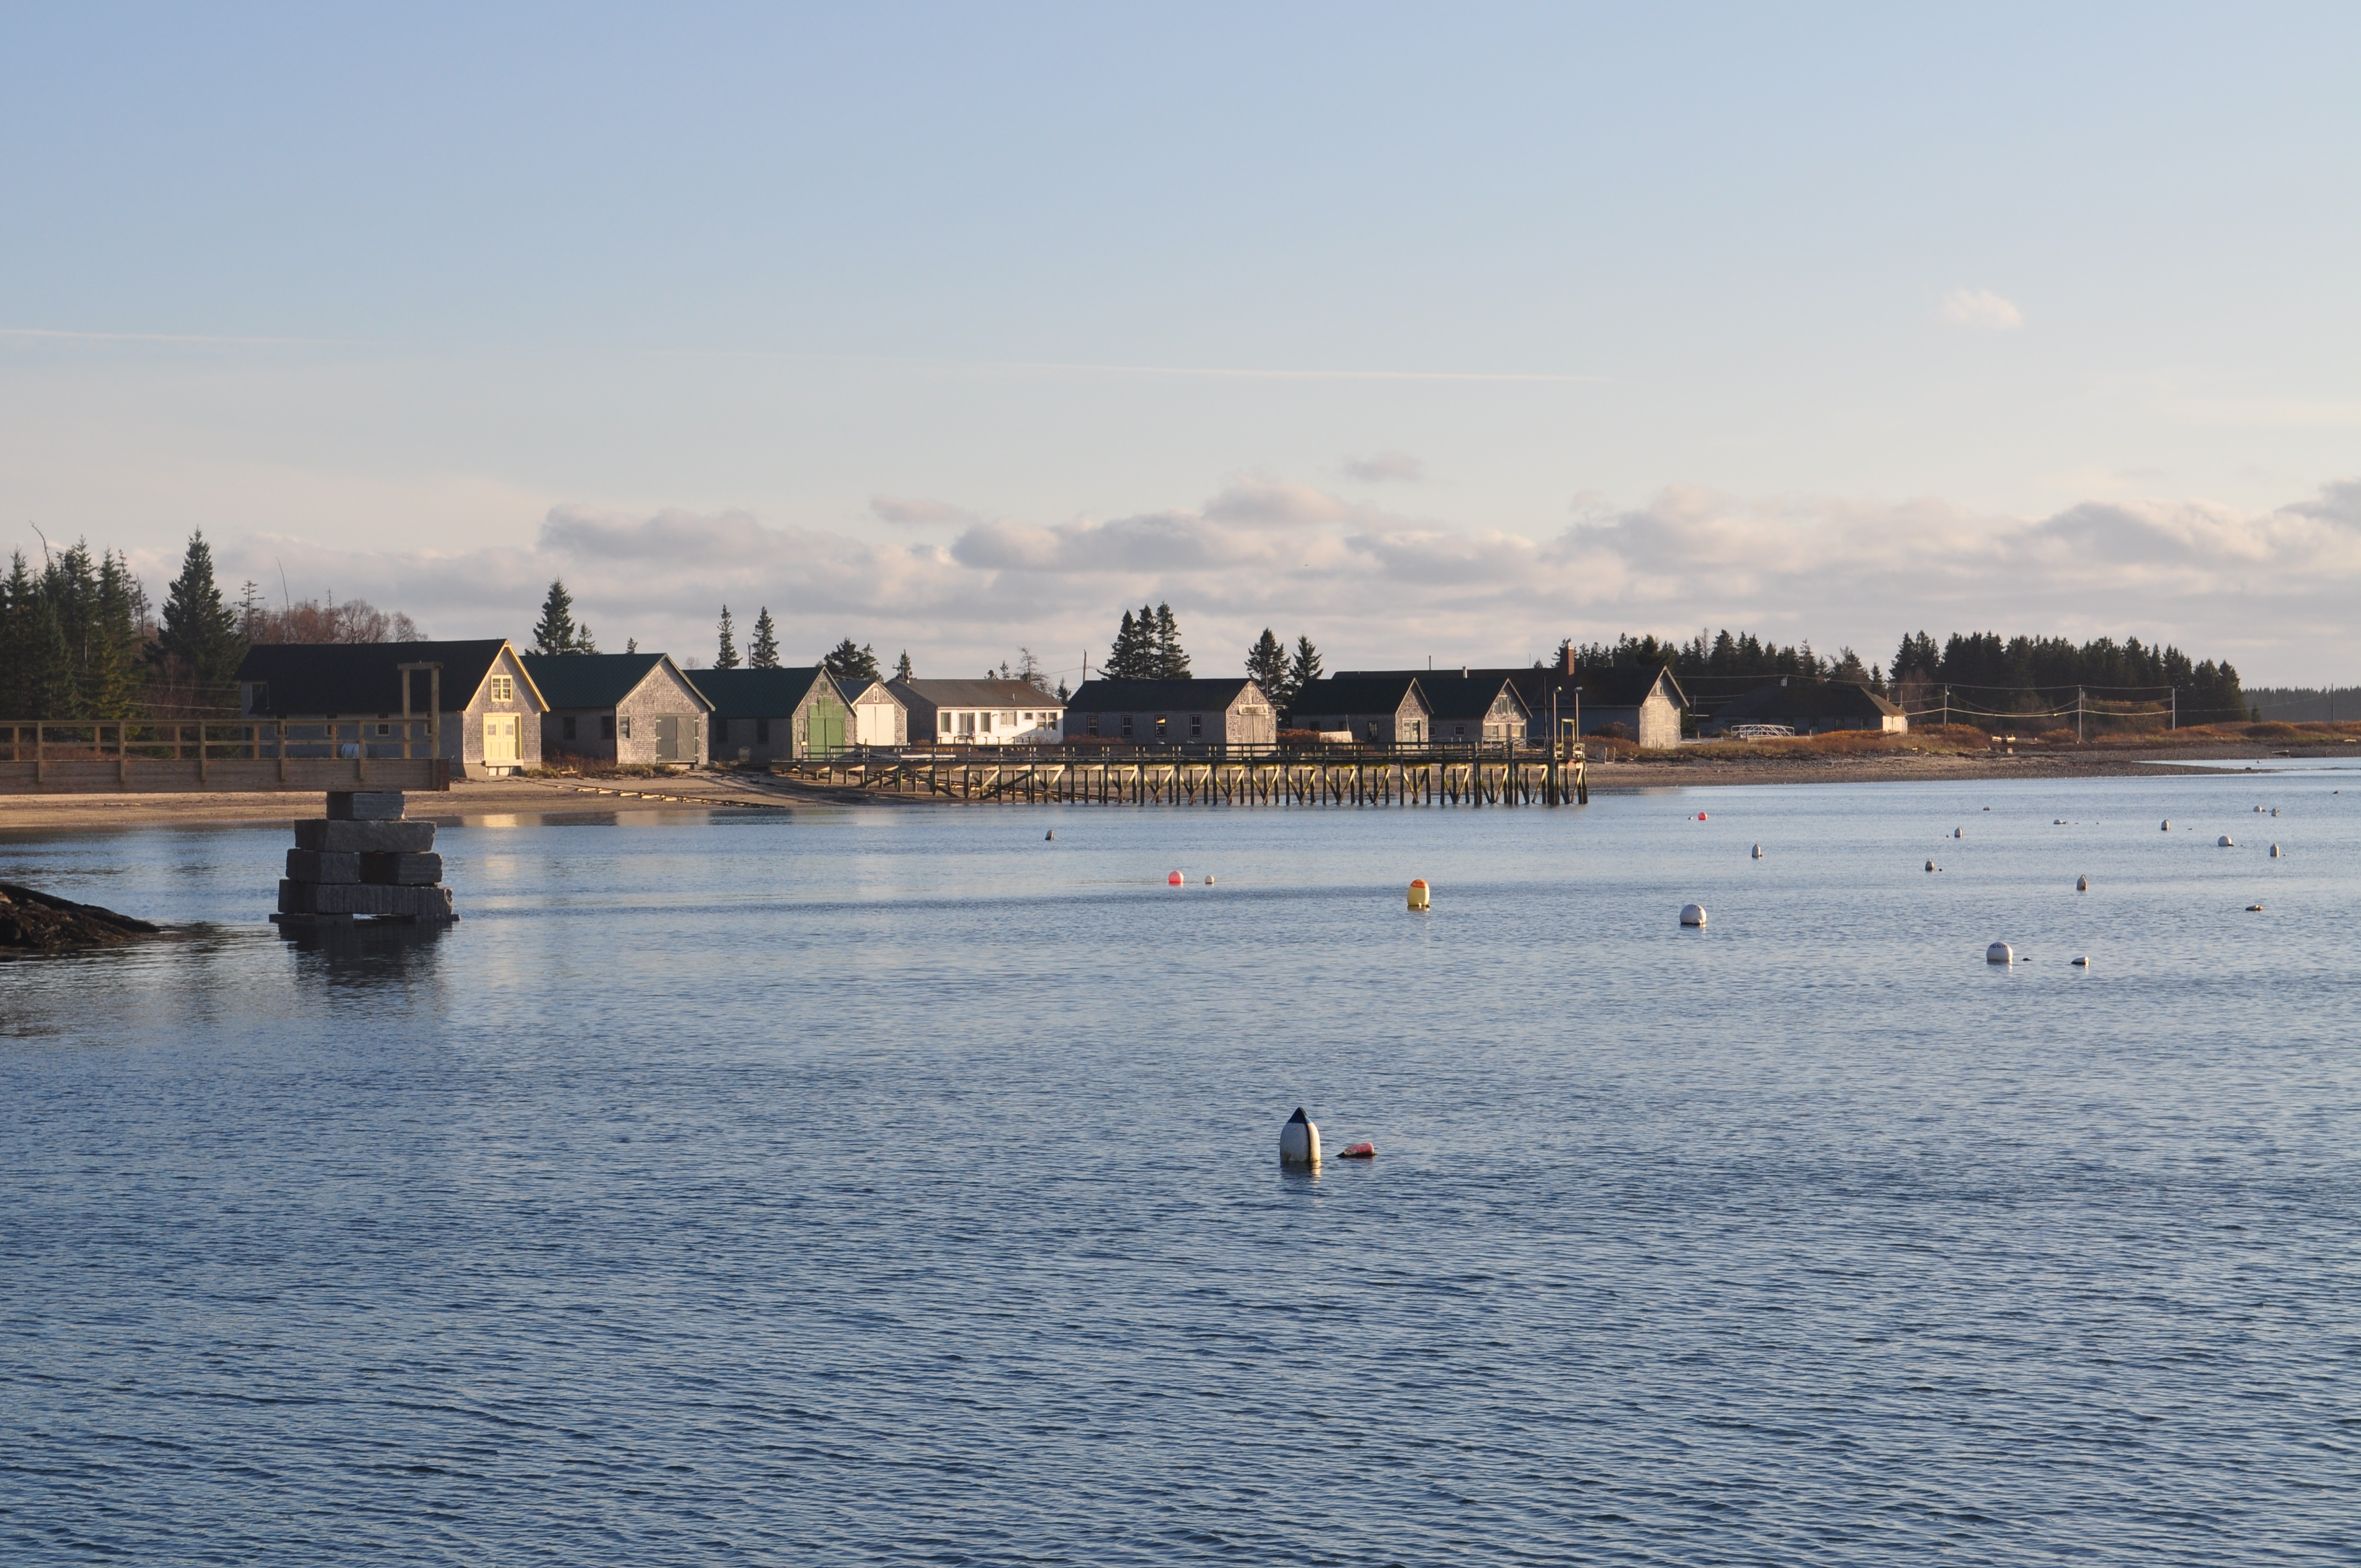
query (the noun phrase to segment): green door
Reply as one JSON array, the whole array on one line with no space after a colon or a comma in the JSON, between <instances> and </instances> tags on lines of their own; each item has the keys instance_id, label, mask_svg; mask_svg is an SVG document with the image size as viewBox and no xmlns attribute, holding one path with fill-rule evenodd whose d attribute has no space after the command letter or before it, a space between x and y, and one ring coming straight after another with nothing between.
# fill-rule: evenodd
<instances>
[{"instance_id":1,"label":"green door","mask_svg":"<svg viewBox=\"0 0 2361 1568\"><path fill-rule=\"evenodd\" d=\"M842 704L829 696L815 698L808 710L807 728L807 748L810 755L824 755L845 748L847 729L847 712Z\"/></svg>"}]
</instances>

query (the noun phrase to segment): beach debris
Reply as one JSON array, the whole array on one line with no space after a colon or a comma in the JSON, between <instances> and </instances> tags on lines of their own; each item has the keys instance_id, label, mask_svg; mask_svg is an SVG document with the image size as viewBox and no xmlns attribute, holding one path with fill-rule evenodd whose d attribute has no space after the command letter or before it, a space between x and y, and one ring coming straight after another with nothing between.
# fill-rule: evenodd
<instances>
[{"instance_id":1,"label":"beach debris","mask_svg":"<svg viewBox=\"0 0 2361 1568\"><path fill-rule=\"evenodd\" d=\"M1185 885L1186 878L1180 870L1174 870L1168 876L1168 885L1176 886Z\"/></svg>"},{"instance_id":2,"label":"beach debris","mask_svg":"<svg viewBox=\"0 0 2361 1568\"><path fill-rule=\"evenodd\" d=\"M1759 842L1752 846L1751 858L1758 861L1763 858L1763 850Z\"/></svg>"},{"instance_id":3,"label":"beach debris","mask_svg":"<svg viewBox=\"0 0 2361 1568\"><path fill-rule=\"evenodd\" d=\"M1708 916L1705 908L1699 904L1692 903L1684 905L1680 913L1680 924L1686 927L1702 927L1707 924Z\"/></svg>"},{"instance_id":4,"label":"beach debris","mask_svg":"<svg viewBox=\"0 0 2361 1568\"><path fill-rule=\"evenodd\" d=\"M1365 1141L1351 1145L1340 1151L1337 1157L1344 1159L1374 1159L1377 1151L1373 1143Z\"/></svg>"},{"instance_id":5,"label":"beach debris","mask_svg":"<svg viewBox=\"0 0 2361 1568\"><path fill-rule=\"evenodd\" d=\"M2091 959L2087 956L2078 956L2070 960L2071 966L2088 969L2091 965Z\"/></svg>"},{"instance_id":6,"label":"beach debris","mask_svg":"<svg viewBox=\"0 0 2361 1568\"><path fill-rule=\"evenodd\" d=\"M1279 1149L1281 1167L1317 1167L1321 1157L1320 1137L1316 1125L1310 1121L1304 1109L1299 1106L1282 1129Z\"/></svg>"},{"instance_id":7,"label":"beach debris","mask_svg":"<svg viewBox=\"0 0 2361 1568\"><path fill-rule=\"evenodd\" d=\"M1415 879L1409 884L1407 908L1414 912L1423 912L1430 908L1430 885L1422 879Z\"/></svg>"},{"instance_id":8,"label":"beach debris","mask_svg":"<svg viewBox=\"0 0 2361 1568\"><path fill-rule=\"evenodd\" d=\"M54 951L81 948L117 945L161 932L158 926L99 907L80 904L16 884L0 883L0 949Z\"/></svg>"},{"instance_id":9,"label":"beach debris","mask_svg":"<svg viewBox=\"0 0 2361 1568\"><path fill-rule=\"evenodd\" d=\"M2217 847L2235 847L2232 836L2224 833L2217 840Z\"/></svg>"},{"instance_id":10,"label":"beach debris","mask_svg":"<svg viewBox=\"0 0 2361 1568\"><path fill-rule=\"evenodd\" d=\"M2087 893L2089 889L2089 880L2087 875L2081 875L2077 878L2076 889L2077 893Z\"/></svg>"},{"instance_id":11,"label":"beach debris","mask_svg":"<svg viewBox=\"0 0 2361 1568\"><path fill-rule=\"evenodd\" d=\"M2015 961L2014 951L2010 945L2003 941L1994 941L1988 946L1985 957L1988 964L2009 965Z\"/></svg>"}]
</instances>

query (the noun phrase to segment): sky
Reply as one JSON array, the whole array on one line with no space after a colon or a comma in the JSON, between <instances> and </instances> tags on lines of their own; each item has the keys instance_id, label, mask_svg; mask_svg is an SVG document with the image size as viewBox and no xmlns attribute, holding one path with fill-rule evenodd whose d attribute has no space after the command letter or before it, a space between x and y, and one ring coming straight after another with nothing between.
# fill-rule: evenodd
<instances>
[{"instance_id":1,"label":"sky","mask_svg":"<svg viewBox=\"0 0 2361 1568\"><path fill-rule=\"evenodd\" d=\"M226 591L367 598L443 636L528 635L548 581L562 575L599 640L711 661L717 613L771 611L790 661L852 638L936 674L972 674L1030 649L1053 672L1102 659L1124 608L1170 600L1201 674L1235 672L1259 630L1312 637L1332 667L1530 662L1565 638L1734 627L1881 660L1910 630L2136 636L2234 661L2251 684L2361 680L2352 609L2361 580L2361 9L2348 5L975 6L41 6L9 3L0 24L0 549L75 538L125 549L159 594L194 527L214 541Z\"/></svg>"}]
</instances>

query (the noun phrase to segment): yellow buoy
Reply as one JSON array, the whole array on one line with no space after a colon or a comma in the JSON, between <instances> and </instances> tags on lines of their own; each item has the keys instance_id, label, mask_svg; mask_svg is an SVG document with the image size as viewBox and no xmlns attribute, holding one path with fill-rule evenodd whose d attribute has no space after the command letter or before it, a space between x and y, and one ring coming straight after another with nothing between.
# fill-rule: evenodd
<instances>
[{"instance_id":1,"label":"yellow buoy","mask_svg":"<svg viewBox=\"0 0 2361 1568\"><path fill-rule=\"evenodd\" d=\"M1428 884L1423 879L1415 879L1409 884L1407 908L1411 911L1427 911L1430 907L1430 892Z\"/></svg>"}]
</instances>

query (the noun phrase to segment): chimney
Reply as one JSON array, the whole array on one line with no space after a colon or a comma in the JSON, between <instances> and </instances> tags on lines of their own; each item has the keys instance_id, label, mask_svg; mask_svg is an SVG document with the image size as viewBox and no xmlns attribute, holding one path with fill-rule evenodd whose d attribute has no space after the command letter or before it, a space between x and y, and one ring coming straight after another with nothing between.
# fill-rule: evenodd
<instances>
[{"instance_id":1,"label":"chimney","mask_svg":"<svg viewBox=\"0 0 2361 1568\"><path fill-rule=\"evenodd\" d=\"M1570 678L1576 672L1576 653L1570 641L1563 652L1563 664L1562 674Z\"/></svg>"}]
</instances>

